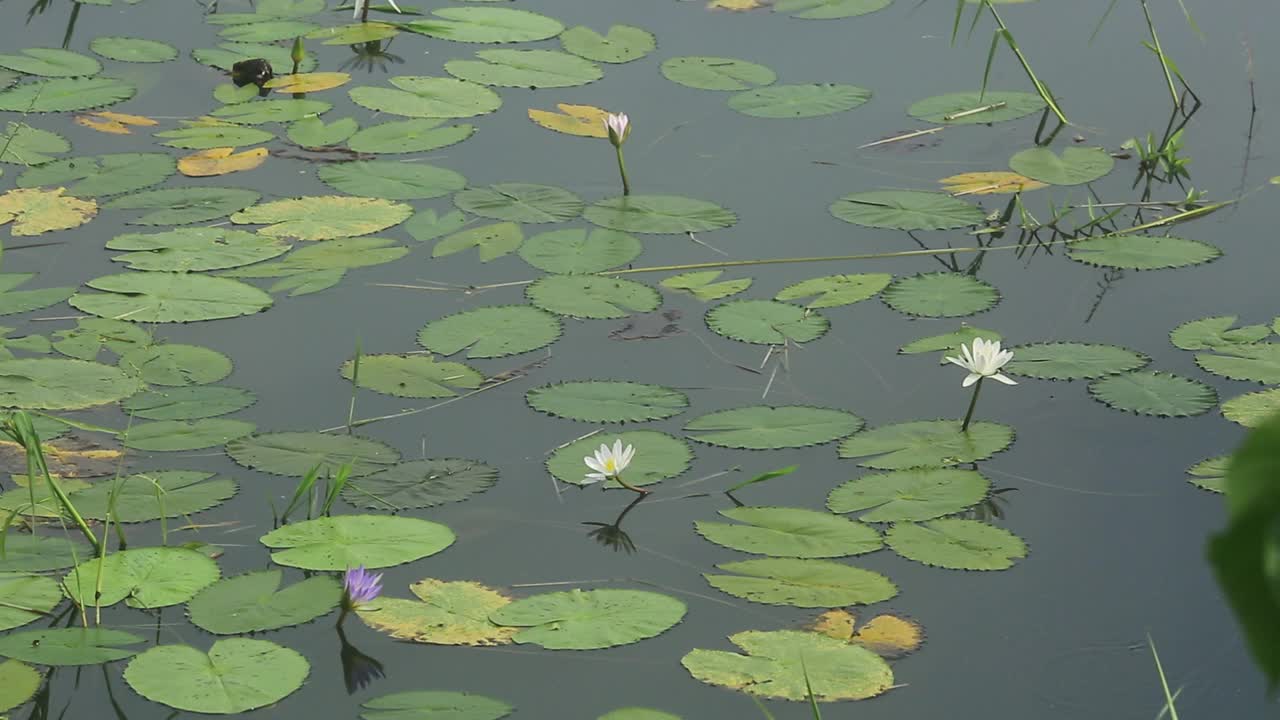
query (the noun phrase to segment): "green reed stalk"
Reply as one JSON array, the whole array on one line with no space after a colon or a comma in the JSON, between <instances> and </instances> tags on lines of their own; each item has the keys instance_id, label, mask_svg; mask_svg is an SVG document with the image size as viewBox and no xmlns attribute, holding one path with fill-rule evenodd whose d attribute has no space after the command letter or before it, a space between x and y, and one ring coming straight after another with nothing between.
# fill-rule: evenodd
<instances>
[{"instance_id":1,"label":"green reed stalk","mask_svg":"<svg viewBox=\"0 0 1280 720\"><path fill-rule=\"evenodd\" d=\"M1152 41L1153 50L1159 60L1168 88L1175 106L1181 105L1170 68L1170 62L1164 53L1148 7L1147 0L1139 0Z\"/></svg>"},{"instance_id":2,"label":"green reed stalk","mask_svg":"<svg viewBox=\"0 0 1280 720\"><path fill-rule=\"evenodd\" d=\"M326 516L330 515L331 508L348 482L354 467L354 461L348 461L341 466L336 476L331 482L327 483L327 488L326 497L321 510L321 515Z\"/></svg>"},{"instance_id":3,"label":"green reed stalk","mask_svg":"<svg viewBox=\"0 0 1280 720\"><path fill-rule=\"evenodd\" d=\"M89 542L96 555L103 555L103 547L80 514L73 505L58 481L53 478L49 472L39 437L28 414L21 410L10 414L0 427L0 431L24 448L26 454L28 481L30 485L38 477L42 477L50 489L63 513L72 519L76 526Z\"/></svg>"},{"instance_id":4,"label":"green reed stalk","mask_svg":"<svg viewBox=\"0 0 1280 720\"><path fill-rule=\"evenodd\" d=\"M1061 123L1070 124L1053 95L1045 84L1037 77L1013 36L990 0L981 0L983 5L987 8L998 27L997 33L993 38L985 69L980 97L984 94L998 41L1003 38L1018 60L1037 92Z\"/></svg>"},{"instance_id":5,"label":"green reed stalk","mask_svg":"<svg viewBox=\"0 0 1280 720\"><path fill-rule=\"evenodd\" d=\"M1171 720L1179 720L1178 714L1175 705L1175 701L1177 693L1171 693L1169 685L1165 674L1157 651L1153 641L1148 633L1148 643L1151 650L1166 701L1165 706L1169 713Z\"/></svg>"},{"instance_id":6,"label":"green reed stalk","mask_svg":"<svg viewBox=\"0 0 1280 720\"><path fill-rule=\"evenodd\" d=\"M358 384L362 352L362 344L359 335L356 340L356 349L353 363L352 384L352 392L350 400L347 422L347 428L348 434L352 434Z\"/></svg>"}]
</instances>

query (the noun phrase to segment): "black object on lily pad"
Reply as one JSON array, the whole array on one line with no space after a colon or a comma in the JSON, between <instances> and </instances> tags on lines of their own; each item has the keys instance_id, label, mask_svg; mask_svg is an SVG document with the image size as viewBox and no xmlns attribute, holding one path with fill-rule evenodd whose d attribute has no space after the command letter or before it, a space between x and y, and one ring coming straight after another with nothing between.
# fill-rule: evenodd
<instances>
[{"instance_id":1,"label":"black object on lily pad","mask_svg":"<svg viewBox=\"0 0 1280 720\"><path fill-rule=\"evenodd\" d=\"M259 87L259 96L267 96L271 91L264 85L274 77L274 72L270 62L262 58L254 58L234 63L231 74L233 83L239 88L249 84L253 84Z\"/></svg>"}]
</instances>

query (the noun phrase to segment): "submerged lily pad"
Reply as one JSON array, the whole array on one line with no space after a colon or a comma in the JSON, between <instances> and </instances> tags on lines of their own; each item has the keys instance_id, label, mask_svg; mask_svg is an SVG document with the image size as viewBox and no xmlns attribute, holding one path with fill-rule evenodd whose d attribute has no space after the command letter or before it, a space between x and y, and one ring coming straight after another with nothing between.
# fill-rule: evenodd
<instances>
[{"instance_id":1,"label":"submerged lily pad","mask_svg":"<svg viewBox=\"0 0 1280 720\"><path fill-rule=\"evenodd\" d=\"M504 183L482 188L472 188L461 191L454 196L454 202L460 209L482 217L524 223L550 223L567 221L581 215L584 205L577 195L558 187L523 183Z\"/></svg>"},{"instance_id":2,"label":"submerged lily pad","mask_svg":"<svg viewBox=\"0 0 1280 720\"><path fill-rule=\"evenodd\" d=\"M307 623L330 612L338 605L342 592L341 585L332 577L320 575L310 577L281 589L282 572L276 568L223 579L205 588L188 603L188 615L193 624L211 633L225 635L267 631Z\"/></svg>"},{"instance_id":3,"label":"submerged lily pad","mask_svg":"<svg viewBox=\"0 0 1280 720\"><path fill-rule=\"evenodd\" d=\"M1004 369L1008 373L1043 379L1062 380L1089 379L1136 370L1146 365L1151 360L1146 355L1118 346L1072 342L1057 342L1019 346L1014 349L1014 358Z\"/></svg>"},{"instance_id":4,"label":"submerged lily pad","mask_svg":"<svg viewBox=\"0 0 1280 720\"><path fill-rule=\"evenodd\" d=\"M139 651L126 647L144 642L144 638L124 631L98 627L69 627L62 628L16 632L0 637L0 655L29 663L53 666L74 666L97 665L130 657Z\"/></svg>"},{"instance_id":5,"label":"submerged lily pad","mask_svg":"<svg viewBox=\"0 0 1280 720\"><path fill-rule=\"evenodd\" d=\"M711 202L681 196L663 195L631 195L604 199L585 209L584 216L591 223L614 230L639 233L672 234L709 231L729 227L737 221L736 214Z\"/></svg>"},{"instance_id":6,"label":"submerged lily pad","mask_svg":"<svg viewBox=\"0 0 1280 720\"><path fill-rule=\"evenodd\" d=\"M656 49L656 40L653 34L641 28L627 25L612 25L604 36L589 27L579 25L564 31L558 38L566 51L589 60L608 63L627 63L641 58Z\"/></svg>"},{"instance_id":7,"label":"submerged lily pad","mask_svg":"<svg viewBox=\"0 0 1280 720\"><path fill-rule=\"evenodd\" d=\"M454 362L438 362L429 354L373 354L360 357L358 386L399 397L424 398L456 397L455 388L471 390L479 387L484 379L479 372L463 364ZM354 379L355 361L347 361L341 368L341 375L348 380Z\"/></svg>"},{"instance_id":8,"label":"submerged lily pad","mask_svg":"<svg viewBox=\"0 0 1280 720\"><path fill-rule=\"evenodd\" d=\"M466 349L468 359L504 357L531 351L547 346L560 336L562 329L560 318L544 310L526 305L513 305L480 308L444 317L428 323L418 334L418 341L425 348L441 355L452 355Z\"/></svg>"},{"instance_id":9,"label":"submerged lily pad","mask_svg":"<svg viewBox=\"0 0 1280 720\"><path fill-rule=\"evenodd\" d=\"M533 304L547 311L566 316L593 319L607 319L620 318L635 313L651 312L661 305L661 297L657 291L646 285L626 279L596 275L547 275L526 287L526 295Z\"/></svg>"},{"instance_id":10,"label":"submerged lily pad","mask_svg":"<svg viewBox=\"0 0 1280 720\"><path fill-rule=\"evenodd\" d=\"M535 644L547 649L567 649L580 650L597 649L629 644L659 635L679 623L685 615L686 605L678 599L654 592L616 589L576 590L548 593L515 601L491 613L489 618L496 624L522 628L512 638L513 642Z\"/></svg>"},{"instance_id":11,"label":"submerged lily pad","mask_svg":"<svg viewBox=\"0 0 1280 720\"><path fill-rule=\"evenodd\" d=\"M869 227L904 230L945 230L977 225L983 222L985 216L980 208L945 193L903 190L887 190L856 193L844 196L829 207L834 216L847 222Z\"/></svg>"},{"instance_id":12,"label":"submerged lily pad","mask_svg":"<svg viewBox=\"0 0 1280 720\"><path fill-rule=\"evenodd\" d=\"M811 698L820 702L866 699L881 694L893 686L893 674L888 664L877 654L863 647L816 633L790 630L777 631L746 631L730 636L729 640L746 654L716 650L695 649L684 656L680 662L695 679L708 684L740 690L754 696L801 701Z\"/></svg>"},{"instance_id":13,"label":"submerged lily pad","mask_svg":"<svg viewBox=\"0 0 1280 720\"><path fill-rule=\"evenodd\" d=\"M143 387L140 380L114 367L98 363L79 360L44 358L0 360L0 407L51 410L81 409L114 402L134 394Z\"/></svg>"},{"instance_id":14,"label":"submerged lily pad","mask_svg":"<svg viewBox=\"0 0 1280 720\"><path fill-rule=\"evenodd\" d=\"M865 522L888 522L928 520L959 512L976 504L986 497L990 488L990 482L977 471L952 468L919 468L885 473L870 474L844 483L830 493L826 506L833 512L842 513L865 511L858 519Z\"/></svg>"},{"instance_id":15,"label":"submerged lily pad","mask_svg":"<svg viewBox=\"0 0 1280 720\"><path fill-rule=\"evenodd\" d=\"M678 476L689 468L694 455L687 443L666 433L648 430L634 430L619 432L601 433L577 440L554 451L547 461L547 469L562 482L578 485L589 484L584 478L589 471L583 461L583 457L590 456L602 444L612 444L616 439L635 448L635 455L624 476L628 484L636 486L648 485ZM619 484L612 480L602 483L605 488L620 488Z\"/></svg>"},{"instance_id":16,"label":"submerged lily pad","mask_svg":"<svg viewBox=\"0 0 1280 720\"><path fill-rule=\"evenodd\" d=\"M147 699L180 710L202 713L232 715L274 704L301 688L310 670L310 665L300 653L265 640L242 638L229 638L216 641L207 653L187 645L160 645L149 649L132 660L124 671L124 678L131 688Z\"/></svg>"},{"instance_id":17,"label":"submerged lily pad","mask_svg":"<svg viewBox=\"0 0 1280 720\"><path fill-rule=\"evenodd\" d=\"M958 317L971 315L988 310L999 301L999 292L989 284L971 275L951 272L927 273L901 278L885 289L882 295L883 301L893 309L906 314L925 317Z\"/></svg>"},{"instance_id":18,"label":"submerged lily pad","mask_svg":"<svg viewBox=\"0 0 1280 720\"><path fill-rule=\"evenodd\" d=\"M860 432L843 441L838 449L841 458L864 458L860 464L865 467L888 470L928 467L941 467L984 460L1005 449L1013 442L1014 432L1008 426L987 422L973 422L967 432L961 432L959 422L940 420L910 422L878 427Z\"/></svg>"},{"instance_id":19,"label":"submerged lily pad","mask_svg":"<svg viewBox=\"0 0 1280 720\"><path fill-rule=\"evenodd\" d=\"M1043 110L1046 106L1044 100L1036 93L1000 91L988 91L984 93L974 92L951 93L929 97L912 104L907 111L912 117L930 122L952 124L983 124L1007 121L1023 117Z\"/></svg>"},{"instance_id":20,"label":"submerged lily pad","mask_svg":"<svg viewBox=\"0 0 1280 720\"><path fill-rule=\"evenodd\" d=\"M488 489L497 482L498 472L496 468L474 460L452 458L441 458L405 462L365 477L350 479L343 489L341 498L353 505L375 510L395 511L431 507L465 500Z\"/></svg>"},{"instance_id":21,"label":"submerged lily pad","mask_svg":"<svg viewBox=\"0 0 1280 720\"><path fill-rule=\"evenodd\" d=\"M448 73L460 79L486 85L532 89L543 88L571 87L587 84L603 77L603 71L591 61L570 53L548 50L482 50L475 53L479 60L452 59L446 62L444 67Z\"/></svg>"},{"instance_id":22,"label":"submerged lily pad","mask_svg":"<svg viewBox=\"0 0 1280 720\"><path fill-rule=\"evenodd\" d=\"M767 345L783 345L789 342L806 343L822 337L829 328L829 321L821 314L788 303L766 300L736 300L717 305L706 313L706 322L709 328L720 335L743 342Z\"/></svg>"},{"instance_id":23,"label":"submerged lily pad","mask_svg":"<svg viewBox=\"0 0 1280 720\"><path fill-rule=\"evenodd\" d=\"M642 243L629 234L603 228L585 229L575 228L545 232L529 238L518 249L519 255L532 266L545 272L561 274L585 274L598 273L629 263L642 253Z\"/></svg>"},{"instance_id":24,"label":"submerged lily pad","mask_svg":"<svg viewBox=\"0 0 1280 720\"><path fill-rule=\"evenodd\" d=\"M1193 240L1164 236L1123 235L1092 238L1073 243L1068 248L1067 257L1093 266L1140 270L1164 269L1191 266L1211 261L1223 255L1221 250L1209 244Z\"/></svg>"},{"instance_id":25,"label":"submerged lily pad","mask_svg":"<svg viewBox=\"0 0 1280 720\"><path fill-rule=\"evenodd\" d=\"M631 382L611 381L572 381L535 388L526 393L526 400L532 408L555 416L589 422L640 422L671 417L684 411L689 405L688 397L682 392L661 386Z\"/></svg>"},{"instance_id":26,"label":"submerged lily pad","mask_svg":"<svg viewBox=\"0 0 1280 720\"><path fill-rule=\"evenodd\" d=\"M1088 183L1105 176L1114 166L1114 160L1104 149L1096 148L1066 147L1060 156L1047 147L1035 147L1017 153L1009 161L1010 168L1021 175L1054 185L1078 185Z\"/></svg>"},{"instance_id":27,"label":"submerged lily pad","mask_svg":"<svg viewBox=\"0 0 1280 720\"><path fill-rule=\"evenodd\" d=\"M275 432L256 435L228 443L226 451L240 465L272 474L298 477L302 477L318 465L321 476L335 477L344 464L351 463L350 477L358 477L370 474L394 465L400 460L399 452L380 442L352 435L343 435L314 432Z\"/></svg>"},{"instance_id":28,"label":"submerged lily pad","mask_svg":"<svg viewBox=\"0 0 1280 720\"><path fill-rule=\"evenodd\" d=\"M728 102L729 108L746 115L763 118L803 118L827 115L856 108L871 99L872 92L851 84L817 84L772 85L742 92L731 97Z\"/></svg>"},{"instance_id":29,"label":"submerged lily pad","mask_svg":"<svg viewBox=\"0 0 1280 720\"><path fill-rule=\"evenodd\" d=\"M261 312L273 304L270 296L254 287L233 279L172 272L129 272L95 278L85 283L87 287L101 292L81 292L72 296L68 302L79 310L103 317L126 320L137 323L190 322L233 317Z\"/></svg>"},{"instance_id":30,"label":"submerged lily pad","mask_svg":"<svg viewBox=\"0 0 1280 720\"><path fill-rule=\"evenodd\" d=\"M928 565L952 569L969 570L1002 570L1011 567L1015 560L1026 557L1028 547L1020 538L1006 530L972 520L944 518L920 524L908 523L895 523L886 536L887 545L904 557Z\"/></svg>"},{"instance_id":31,"label":"submerged lily pad","mask_svg":"<svg viewBox=\"0 0 1280 720\"><path fill-rule=\"evenodd\" d=\"M488 697L452 691L410 691L385 695L369 700L362 705L363 711L360 716L364 720L412 720L416 718L424 720L456 718L460 720L499 720L510 714L515 708L505 702Z\"/></svg>"},{"instance_id":32,"label":"submerged lily pad","mask_svg":"<svg viewBox=\"0 0 1280 720\"><path fill-rule=\"evenodd\" d=\"M440 39L471 43L503 43L528 42L548 39L557 36L564 30L564 26L557 20L534 12L504 8L472 7L446 7L432 11L432 18L405 23L404 29Z\"/></svg>"},{"instance_id":33,"label":"submerged lily pad","mask_svg":"<svg viewBox=\"0 0 1280 720\"><path fill-rule=\"evenodd\" d=\"M805 406L766 406L762 405L717 411L691 420L684 429L692 440L728 448L767 449L804 447L822 444L853 434L863 427L864 421L857 416L843 410Z\"/></svg>"},{"instance_id":34,"label":"submerged lily pad","mask_svg":"<svg viewBox=\"0 0 1280 720\"><path fill-rule=\"evenodd\" d=\"M1205 413L1217 404L1218 396L1214 389L1198 381L1159 371L1139 371L1105 377L1090 384L1089 393L1105 404L1116 409L1131 411L1138 414L1168 417L1186 417Z\"/></svg>"},{"instance_id":35,"label":"submerged lily pad","mask_svg":"<svg viewBox=\"0 0 1280 720\"><path fill-rule=\"evenodd\" d=\"M0 631L6 631L34 622L52 611L62 601L62 592L55 580L43 576L0 572ZM5 687L0 682L0 688Z\"/></svg>"},{"instance_id":36,"label":"submerged lily pad","mask_svg":"<svg viewBox=\"0 0 1280 720\"><path fill-rule=\"evenodd\" d=\"M198 551L176 547L148 547L121 551L109 554L103 559L93 558L77 566L62 582L63 589L72 600L87 607L105 607L125 600L130 607L149 609L169 606L187 602L200 590L216 581L221 574L215 561Z\"/></svg>"},{"instance_id":37,"label":"submerged lily pad","mask_svg":"<svg viewBox=\"0 0 1280 720\"><path fill-rule=\"evenodd\" d=\"M498 591L475 582L465 581L449 582L428 578L411 584L410 589L418 599L414 600L382 596L357 608L357 613L366 624L397 639L421 643L444 645L488 646L510 643L518 628L501 626L490 621L489 615L509 604L511 599Z\"/></svg>"},{"instance_id":38,"label":"submerged lily pad","mask_svg":"<svg viewBox=\"0 0 1280 720\"><path fill-rule=\"evenodd\" d=\"M498 109L502 103L500 96L492 90L482 85L452 78L416 76L399 76L390 78L389 82L398 89L363 86L352 89L349 93L352 101L361 106L375 111L416 118L463 118L486 114Z\"/></svg>"},{"instance_id":39,"label":"submerged lily pad","mask_svg":"<svg viewBox=\"0 0 1280 720\"><path fill-rule=\"evenodd\" d=\"M260 538L262 543L273 550L270 557L277 564L309 570L325 570L342 571L352 567L383 568L410 562L435 554L449 547L455 540L454 532L441 524L409 517L366 515L340 515L293 523L276 529Z\"/></svg>"},{"instance_id":40,"label":"submerged lily pad","mask_svg":"<svg viewBox=\"0 0 1280 720\"><path fill-rule=\"evenodd\" d=\"M898 587L886 577L875 572L828 560L787 558L766 558L719 564L716 568L735 574L725 575L708 573L703 575L711 585L733 596L759 603L800 607L838 607L855 604L871 604L889 599L898 594Z\"/></svg>"},{"instance_id":41,"label":"submerged lily pad","mask_svg":"<svg viewBox=\"0 0 1280 720\"><path fill-rule=\"evenodd\" d=\"M323 240L368 235L394 226L409 218L413 213L412 206L379 198L336 196L313 196L282 200L259 204L232 215L232 222L238 224L267 224L257 232L274 237L290 237L302 240Z\"/></svg>"},{"instance_id":42,"label":"submerged lily pad","mask_svg":"<svg viewBox=\"0 0 1280 720\"><path fill-rule=\"evenodd\" d=\"M824 558L857 555L874 551L882 547L883 543L879 533L869 526L824 512L798 508L774 507L738 507L719 511L720 515L743 524L735 524L701 521L695 523L696 531L710 541L740 551L781 557Z\"/></svg>"},{"instance_id":43,"label":"submerged lily pad","mask_svg":"<svg viewBox=\"0 0 1280 720\"><path fill-rule=\"evenodd\" d=\"M668 80L696 89L727 91L741 91L772 84L777 79L774 71L765 66L733 58L702 56L685 56L666 59L661 66L661 72Z\"/></svg>"}]
</instances>

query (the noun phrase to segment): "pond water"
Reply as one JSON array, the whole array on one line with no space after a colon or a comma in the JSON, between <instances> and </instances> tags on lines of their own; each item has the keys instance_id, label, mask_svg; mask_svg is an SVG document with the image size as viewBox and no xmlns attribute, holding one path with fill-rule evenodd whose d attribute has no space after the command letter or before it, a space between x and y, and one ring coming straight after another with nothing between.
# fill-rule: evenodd
<instances>
[{"instance_id":1,"label":"pond water","mask_svg":"<svg viewBox=\"0 0 1280 720\"><path fill-rule=\"evenodd\" d=\"M374 613L354 614L335 632L337 596L318 620L246 636L298 651L310 666L304 684L256 713L278 718L359 717L362 703L393 693L437 689L491 697L513 706L512 718L597 717L622 707L647 707L685 718L765 717L746 693L695 680L681 659L694 650L736 651L726 638L742 631L804 630L826 608L755 602L708 585L716 565L762 557L708 542L694 527L735 506L722 490L758 474L795 465L795 472L734 492L748 506L822 509L836 486L880 472L842 438L860 437L848 416L799 417L770 433L748 415L745 431L714 444L691 421L717 411L763 406L836 409L856 415L869 431L911 421L958 420L970 402L961 368L940 364L941 353L900 354L908 342L955 331L964 323L998 333L1014 352L1014 386L985 382L974 421L1006 424L1017 438L957 467L979 472L992 491L912 519L928 522L944 514L1005 529L1006 570L976 571L931 566L885 549L830 561L882 574L897 586L888 600L850 607L861 621L883 614L911 618L926 641L890 666L893 687L865 700L821 704L824 716L875 719L966 715L992 718L1154 718L1164 701L1147 636L1155 641L1183 717L1262 717L1275 712L1205 559L1205 541L1224 521L1222 498L1186 482L1188 467L1231 451L1245 432L1218 404L1264 388L1197 365L1197 352L1174 347L1169 333L1181 324L1214 315L1269 326L1277 314L1272 274L1280 255L1269 240L1279 58L1257 29L1280 25L1280 5L1260 1L1191 7L1201 37L1172 0L1151 0L1163 48L1202 102L1175 112L1138 3L1120 3L1090 41L1107 3L1032 2L997 6L1034 69L1074 124L1062 129L1047 147L1080 149L1086 160L1020 165L1025 174L1086 173L1116 154L1114 169L1095 173L1088 184L1056 184L1022 192L1025 209L1043 223L1056 206L1184 200L1176 181L1151 183L1144 198L1137 153L1120 147L1185 120L1180 156L1193 158L1185 184L1206 194L1201 203L1240 202L1177 226L1126 230L1184 210L1179 204L1129 207L1093 232L1124 239L1167 235L1210 243L1222 257L1186 259L1201 246L1102 253L1101 268L1068 257L1084 208L1019 248L1016 210L1002 236L991 228L1012 194L970 194L951 229L912 231L845 222L827 208L851 193L901 189L939 193L939 179L964 172L1008 170L1011 157L1036 146L1039 110L999 123L922 122L906 109L921 99L954 92L977 92L993 23L986 13L952 45L953 2L898 0L879 11L848 18L798 20L783 5L744 10L710 9L705 1L453 3L454 8L516 8L602 32L614 24L644 28L657 48L627 63L595 63L603 73L594 83L536 88L494 86L502 107L442 122L475 125L457 145L360 158L448 168L466 184L530 183L564 189L588 205L620 196L614 149L601 137L576 137L530 123L528 109L554 110L557 102L626 111L632 121L624 151L634 195L690 197L729 210L732 226L689 234L678 212L639 213L641 224L672 220L675 232L630 227L644 250L592 271L974 247L979 242L1006 250L725 267L715 282L751 278L750 288L708 301L658 284L681 269L616 275L662 293L617 319L579 319L584 293L563 291L548 301L527 284L547 274L523 259L541 232L596 227L581 216L554 224L523 223L523 245L450 253L425 228L425 211L453 211L456 187L438 184L401 201L420 214L405 225L401 214L367 232L406 250L375 263L372 248L344 256L350 269L331 287L294 295L271 287L288 273L242 279L270 292L266 311L187 323L135 322L158 343L206 346L235 364L220 386L245 388L257 402L224 418L256 425L177 452L128 449L123 471L203 470L238 482L227 502L162 523L125 524L129 548L207 542L223 578L279 567L261 542L303 474L261 470L271 433L324 431L343 438L352 408L352 382L339 369L360 352L363 384L422 383L422 369L380 366L379 353L423 359L418 333L430 322L476 308L534 304L563 311L563 335L506 358L468 358L466 349L441 361L473 367L427 371L448 386L437 398L357 389L354 433L398 450L403 461L466 457L492 468L493 486L462 501L402 510L396 515L444 524L457 540L440 553L382 568L385 597L413 599L408 586L423 579L474 581L519 597L580 589L639 590L676 598L688 607L681 623L653 637L598 650L545 649L529 642L484 647L411 643L379 631ZM130 134L103 133L76 122L83 113L4 112L4 120L56 133L71 143L50 160L115 153L164 153L177 158L197 151L161 145L156 135L223 107L224 73L192 58L227 31L262 32L268 22L344 27L350 10L312 12L306 0L259 1L260 15L240 23L233 14L254 12L253 2L0 2L0 38L5 49L64 48L98 60L137 93L108 109L154 119ZM95 305L94 278L131 271L104 244L125 233L157 233L173 227L132 224L140 210L103 207L89 222L7 244L5 273L37 273L22 289L78 288L69 307L64 297L4 319L11 336L50 337L96 315L136 320L164 304ZM131 661L49 667L34 699L9 711L12 718L173 718L194 693L183 681L125 672ZM352 117L361 127L407 119L353 102L349 93L399 76L449 77L444 64L494 49L562 50L560 38L493 46L401 31L383 57L353 64L353 46L307 41L317 71L351 73L350 82L305 97L331 103L324 122ZM732 93L675 83L659 70L670 57L709 56L755 62L776 74L773 86L842 83L872 92L856 107L813 117L757 117L730 108ZM652 486L653 493L626 512L629 547L598 540L634 497L629 491L559 482L547 471L554 450L596 431L580 444L597 445L621 430L669 433L668 445L638 440L637 463L658 463L684 471ZM287 122L252 124L273 135L261 166L217 177L162 173L156 188L247 187L259 202L349 194L321 181L354 154L308 150L289 140ZM631 381L683 392L688 408L649 422L599 423L539 412L525 393L562 382ZM1078 357L1046 354L1072 381L1035 378L1034 343L1075 342L1126 348L1151 359L1147 368L1194 380L1170 396L1170 387L1090 388L1092 374L1125 379L1136 364L1090 373ZM121 603L101 609L100 626L137 633L132 650L186 644L205 652L219 638L188 621L187 599L146 611ZM805 312L813 295L798 295L783 309L798 318L762 319L757 306L795 283L836 274L893 274L854 302ZM95 38L124 36L164 41L180 54L166 63L127 63L93 54ZM119 407L119 393L88 409L52 413L78 423L124 430L143 426ZM1007 46L997 49L988 86L998 92L1035 90ZM778 321L801 334L825 316L830 330L809 342L747 343L732 334L776 334ZM948 272L933 312L898 284L920 273ZM65 599L52 614L0 635L80 624ZM391 515L350 492L333 507L333 516ZM32 186L19 159L1 166L0 189ZM812 716L801 701L763 699L778 719ZM832 692L866 679L806 666ZM193 225L256 232L264 223L230 224L226 216L252 200ZM0 361L5 398L37 396ZM344 187L384 197L379 166ZM504 220L512 205L467 216L467 230ZM615 405L569 399L559 414L607 412ZM742 313L724 334L709 328L718 307ZM272 660L255 666L266 686L290 673ZM118 448L112 434L77 428L70 436ZM941 131L866 148L869 142L939 126ZM451 64L481 82L510 75ZM466 23L465 32L496 32L507 21ZM394 718L497 717L419 711ZM173 313L202 313L185 300L179 282ZM195 367L179 364L175 383L196 383ZM555 254L554 262L587 262L588 251ZM353 216L340 209L318 219L326 228ZM285 584L317 574L283 566ZM485 608L463 603L463 613L488 624ZM295 247L277 263L316 243L285 236ZM235 301L216 296L211 306L227 311ZM60 536L60 525L41 524L37 532ZM857 212L887 201L845 203Z\"/></svg>"}]
</instances>

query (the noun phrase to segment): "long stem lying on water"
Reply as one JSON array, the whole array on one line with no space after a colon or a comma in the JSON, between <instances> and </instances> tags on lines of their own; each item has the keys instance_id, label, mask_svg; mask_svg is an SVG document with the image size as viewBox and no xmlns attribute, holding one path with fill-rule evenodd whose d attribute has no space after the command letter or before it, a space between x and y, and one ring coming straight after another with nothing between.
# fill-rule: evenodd
<instances>
[{"instance_id":1,"label":"long stem lying on water","mask_svg":"<svg viewBox=\"0 0 1280 720\"><path fill-rule=\"evenodd\" d=\"M615 147L618 165L623 186L623 195L630 195L630 186L621 145Z\"/></svg>"},{"instance_id":2,"label":"long stem lying on water","mask_svg":"<svg viewBox=\"0 0 1280 720\"><path fill-rule=\"evenodd\" d=\"M975 384L972 396L962 423L961 432L967 432L975 410L982 384L985 378L980 377Z\"/></svg>"}]
</instances>

